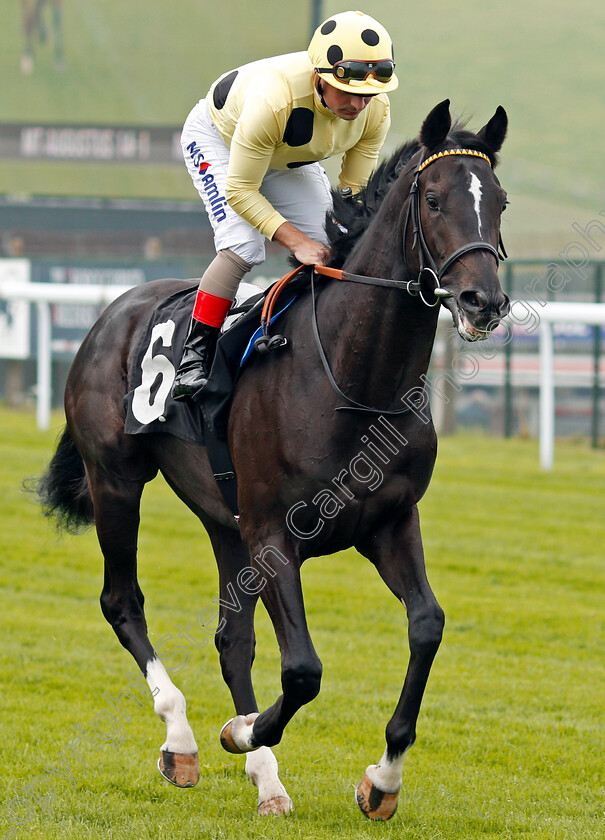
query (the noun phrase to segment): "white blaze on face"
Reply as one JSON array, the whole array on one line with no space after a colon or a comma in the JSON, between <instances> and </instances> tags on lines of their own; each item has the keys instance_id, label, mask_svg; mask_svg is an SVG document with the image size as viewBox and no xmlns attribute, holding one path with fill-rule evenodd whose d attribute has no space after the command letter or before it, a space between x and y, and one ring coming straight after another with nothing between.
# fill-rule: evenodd
<instances>
[{"instance_id":1,"label":"white blaze on face","mask_svg":"<svg viewBox=\"0 0 605 840\"><path fill-rule=\"evenodd\" d=\"M481 224L480 207L482 192L481 182L475 173L471 173L469 190L474 199L474 208L477 216L479 237L481 238Z\"/></svg>"}]
</instances>

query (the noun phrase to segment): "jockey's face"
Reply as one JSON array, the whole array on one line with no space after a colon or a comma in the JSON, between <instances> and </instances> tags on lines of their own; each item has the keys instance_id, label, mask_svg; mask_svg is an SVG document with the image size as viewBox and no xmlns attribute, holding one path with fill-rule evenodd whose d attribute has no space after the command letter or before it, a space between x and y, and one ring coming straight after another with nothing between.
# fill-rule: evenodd
<instances>
[{"instance_id":1,"label":"jockey's face","mask_svg":"<svg viewBox=\"0 0 605 840\"><path fill-rule=\"evenodd\" d=\"M373 95L362 96L364 95L345 92L332 86L323 79L320 82L324 101L328 108L337 116L342 119L349 121L356 119L369 103Z\"/></svg>"}]
</instances>

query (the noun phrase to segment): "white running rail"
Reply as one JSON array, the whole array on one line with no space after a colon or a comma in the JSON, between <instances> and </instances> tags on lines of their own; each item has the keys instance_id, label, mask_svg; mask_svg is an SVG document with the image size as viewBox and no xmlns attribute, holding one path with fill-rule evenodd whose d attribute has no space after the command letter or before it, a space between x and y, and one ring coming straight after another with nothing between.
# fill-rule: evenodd
<instances>
[{"instance_id":1,"label":"white running rail","mask_svg":"<svg viewBox=\"0 0 605 840\"><path fill-rule=\"evenodd\" d=\"M69 284L19 282L13 279L4 279L0 270L0 300L13 301L25 301L36 305L38 314L37 391L37 422L40 429L48 429L50 425L51 399L51 305L61 303L106 305L132 287L112 285L90 285L80 286ZM543 469L550 470L554 463L555 393L553 323L576 323L594 326L605 326L605 304L531 301L518 301L513 304L512 320L521 323L515 316L515 304L539 321L540 355L540 380L539 384L540 422L540 462ZM446 320L450 319L450 314L442 308L439 318Z\"/></svg>"}]
</instances>

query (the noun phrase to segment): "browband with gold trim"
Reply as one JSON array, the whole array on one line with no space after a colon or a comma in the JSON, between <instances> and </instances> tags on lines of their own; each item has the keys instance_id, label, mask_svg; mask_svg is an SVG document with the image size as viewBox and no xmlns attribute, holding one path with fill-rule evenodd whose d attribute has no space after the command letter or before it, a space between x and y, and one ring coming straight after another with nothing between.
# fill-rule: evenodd
<instances>
[{"instance_id":1,"label":"browband with gold trim","mask_svg":"<svg viewBox=\"0 0 605 840\"><path fill-rule=\"evenodd\" d=\"M456 148L454 149L446 150L433 155L424 160L418 167L418 173L422 172L427 166L436 160L445 157L453 155L463 155L479 157L487 162L491 166L490 158L485 154L476 150Z\"/></svg>"}]
</instances>

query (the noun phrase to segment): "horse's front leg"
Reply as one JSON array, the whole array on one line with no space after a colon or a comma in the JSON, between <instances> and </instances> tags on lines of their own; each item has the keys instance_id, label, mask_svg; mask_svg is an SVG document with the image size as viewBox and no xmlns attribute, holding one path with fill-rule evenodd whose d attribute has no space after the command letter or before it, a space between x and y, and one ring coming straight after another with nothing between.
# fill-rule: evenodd
<instances>
[{"instance_id":1,"label":"horse's front leg","mask_svg":"<svg viewBox=\"0 0 605 840\"><path fill-rule=\"evenodd\" d=\"M402 766L405 752L414 743L417 717L433 660L440 644L444 622L444 614L429 585L426 575L417 507L415 505L404 517L377 530L368 540L357 546L358 550L372 561L387 585L408 610L410 658L403 688L395 711L386 728L386 749L378 764L369 766L356 791L357 802L363 813L370 819L385 820L393 816L397 807L402 780Z\"/></svg>"},{"instance_id":2,"label":"horse's front leg","mask_svg":"<svg viewBox=\"0 0 605 840\"><path fill-rule=\"evenodd\" d=\"M251 670L255 653L254 612L258 597L256 580L250 578L249 554L237 531L213 523L206 523L218 563L220 582L220 618L215 639L220 658L223 677L232 695L236 713L244 719L249 715L255 719L258 709L251 678ZM263 815L280 815L292 811L292 802L278 775L278 763L269 747L262 747L247 754L245 772L258 790L258 814Z\"/></svg>"},{"instance_id":3,"label":"horse's front leg","mask_svg":"<svg viewBox=\"0 0 605 840\"><path fill-rule=\"evenodd\" d=\"M227 751L239 753L251 751L261 746L272 746L279 743L286 725L301 706L311 701L319 692L322 670L321 663L314 649L307 627L300 576L300 563L284 536L278 535L251 553L253 566L256 572L255 581L273 624L281 652L281 672L282 694L275 703L259 715L240 715L227 723L221 733L221 742Z\"/></svg>"}]
</instances>

